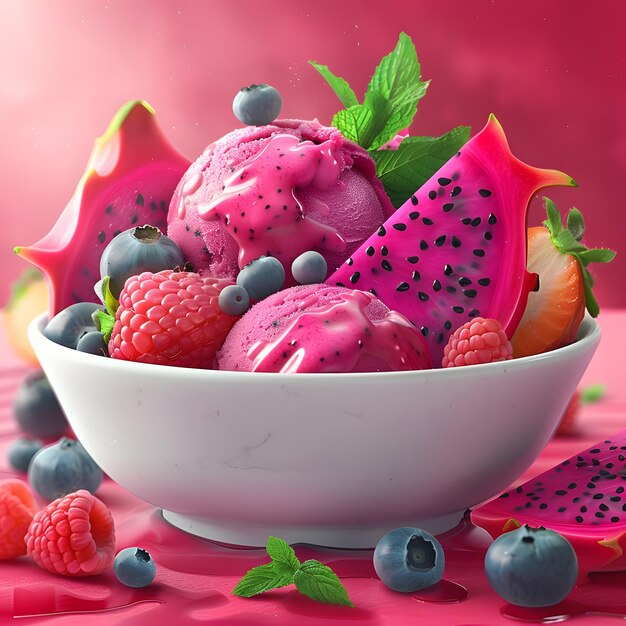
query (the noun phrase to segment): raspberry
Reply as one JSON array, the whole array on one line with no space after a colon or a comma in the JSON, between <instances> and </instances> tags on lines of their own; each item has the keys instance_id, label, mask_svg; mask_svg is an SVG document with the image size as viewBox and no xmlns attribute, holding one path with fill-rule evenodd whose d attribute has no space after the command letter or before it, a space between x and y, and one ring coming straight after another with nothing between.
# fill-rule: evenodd
<instances>
[{"instance_id":1,"label":"raspberry","mask_svg":"<svg viewBox=\"0 0 626 626\"><path fill-rule=\"evenodd\" d=\"M0 482L0 560L14 558L26 554L27 549L24 537L37 509L35 501L26 483L18 479L7 479Z\"/></svg>"},{"instance_id":2,"label":"raspberry","mask_svg":"<svg viewBox=\"0 0 626 626\"><path fill-rule=\"evenodd\" d=\"M120 302L108 347L111 358L172 366L210 368L215 354L220 348L228 332L237 318L223 313L218 304L219 294L224 287L234 284L231 280L205 277L189 272L175 272L166 270L156 273L146 272L128 279L120 295Z\"/></svg>"},{"instance_id":3,"label":"raspberry","mask_svg":"<svg viewBox=\"0 0 626 626\"><path fill-rule=\"evenodd\" d=\"M39 566L53 573L71 576L82 576L99 574L112 565L115 554L115 534L113 518L108 508L97 498L85 490L80 490L54 501L37 513L31 523L25 538L28 552Z\"/></svg>"},{"instance_id":4,"label":"raspberry","mask_svg":"<svg viewBox=\"0 0 626 626\"><path fill-rule=\"evenodd\" d=\"M488 319L476 317L457 329L450 337L444 351L444 356L442 360L442 367L451 367L493 362L507 360L512 358L512 347L499 321L495 319Z\"/></svg>"}]
</instances>

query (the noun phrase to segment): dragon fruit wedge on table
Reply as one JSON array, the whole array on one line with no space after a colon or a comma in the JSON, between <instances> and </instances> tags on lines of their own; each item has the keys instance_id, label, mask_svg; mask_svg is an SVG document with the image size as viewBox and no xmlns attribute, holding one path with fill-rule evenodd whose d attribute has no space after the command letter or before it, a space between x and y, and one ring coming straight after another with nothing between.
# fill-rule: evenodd
<instances>
[{"instance_id":1,"label":"dragon fruit wedge on table","mask_svg":"<svg viewBox=\"0 0 626 626\"><path fill-rule=\"evenodd\" d=\"M175 187L191 162L172 146L156 123L153 109L144 101L135 100L123 105L113 118L104 135L96 140L85 172L81 178L72 197L51 231L34 245L27 247L15 247L15 252L39 268L48 278L50 317L76 302L98 302L93 286L100 278L100 258L108 243L119 233L135 225L150 224L164 231L167 225L167 212Z\"/></svg>"},{"instance_id":2,"label":"dragon fruit wedge on table","mask_svg":"<svg viewBox=\"0 0 626 626\"><path fill-rule=\"evenodd\" d=\"M510 338L523 314L529 292L537 286L537 276L526 271L526 214L530 200L538 190L551 185L575 186L575 182L563 172L530 167L512 155L501 126L492 114L484 129L473 138L417 191L328 279L326 283L371 291L389 307L402 313L411 320L427 339L434 364L441 364L444 346L453 331L473 317L498 318Z\"/></svg>"},{"instance_id":3,"label":"dragon fruit wedge on table","mask_svg":"<svg viewBox=\"0 0 626 626\"><path fill-rule=\"evenodd\" d=\"M584 580L588 573L596 571L617 571L626 569L626 439L626 429L577 454L523 484L508 491L473 511L471 517L473 523L485 529L495 538L524 524L536 527L542 526L560 533L572 543L579 561L579 579Z\"/></svg>"}]
</instances>

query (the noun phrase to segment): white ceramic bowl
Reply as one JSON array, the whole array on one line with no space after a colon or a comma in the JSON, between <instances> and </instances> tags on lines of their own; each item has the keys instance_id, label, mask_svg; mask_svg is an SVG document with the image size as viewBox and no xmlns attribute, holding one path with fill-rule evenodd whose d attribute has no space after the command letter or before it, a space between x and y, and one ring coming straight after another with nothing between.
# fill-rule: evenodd
<instances>
[{"instance_id":1,"label":"white ceramic bowl","mask_svg":"<svg viewBox=\"0 0 626 626\"><path fill-rule=\"evenodd\" d=\"M353 374L272 374L198 370L125 362L78 352L50 342L41 332L46 320L42 315L29 327L29 338L78 438L104 471L126 489L162 510L167 521L192 533L226 543L255 546L264 545L269 533L290 541L340 547L373 547L386 530L411 524L438 534L456 525L466 509L498 493L529 467L549 440L600 339L600 328L590 317L584 320L576 343L545 354L486 365L424 371Z\"/></svg>"}]
</instances>

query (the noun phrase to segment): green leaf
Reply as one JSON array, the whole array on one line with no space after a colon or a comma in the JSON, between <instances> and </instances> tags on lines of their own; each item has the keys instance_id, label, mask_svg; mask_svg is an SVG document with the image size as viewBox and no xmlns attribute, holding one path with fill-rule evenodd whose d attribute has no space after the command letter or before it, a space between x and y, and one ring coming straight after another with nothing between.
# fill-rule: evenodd
<instances>
[{"instance_id":1,"label":"green leaf","mask_svg":"<svg viewBox=\"0 0 626 626\"><path fill-rule=\"evenodd\" d=\"M409 36L402 32L393 51L384 57L374 71L364 98L364 105L372 111L373 117L365 147L371 150L377 149L391 139L399 132L410 125L416 112L418 101L425 95L429 82L421 82L421 70L414 45Z\"/></svg>"},{"instance_id":2,"label":"green leaf","mask_svg":"<svg viewBox=\"0 0 626 626\"><path fill-rule=\"evenodd\" d=\"M109 314L115 316L116 312L119 307L119 302L113 295L110 290L110 276L105 276L102 280L102 292L104 299L104 303Z\"/></svg>"},{"instance_id":3,"label":"green leaf","mask_svg":"<svg viewBox=\"0 0 626 626\"><path fill-rule=\"evenodd\" d=\"M544 225L548 228L553 238L563 231L560 213L553 201L546 197L544 198L548 220L544 221Z\"/></svg>"},{"instance_id":4,"label":"green leaf","mask_svg":"<svg viewBox=\"0 0 626 626\"><path fill-rule=\"evenodd\" d=\"M99 330L103 335L105 343L108 343L112 332L115 320L115 317L106 312L101 310L97 310L96 313L99 325Z\"/></svg>"},{"instance_id":5,"label":"green leaf","mask_svg":"<svg viewBox=\"0 0 626 626\"><path fill-rule=\"evenodd\" d=\"M266 549L273 562L274 571L278 574L283 574L293 576L296 570L300 567L300 563L293 549L284 540L275 537L269 536L267 542Z\"/></svg>"},{"instance_id":6,"label":"green leaf","mask_svg":"<svg viewBox=\"0 0 626 626\"><path fill-rule=\"evenodd\" d=\"M310 64L321 74L331 87L339 99L346 108L359 104L358 99L346 80L333 74L326 65L319 64L314 61L309 61Z\"/></svg>"},{"instance_id":7,"label":"green leaf","mask_svg":"<svg viewBox=\"0 0 626 626\"><path fill-rule=\"evenodd\" d=\"M314 600L330 604L343 605L353 607L355 606L350 600L347 591L333 571L328 567L316 560L308 560L301 564L300 568L296 572L294 576L294 582L298 591Z\"/></svg>"},{"instance_id":8,"label":"green leaf","mask_svg":"<svg viewBox=\"0 0 626 626\"><path fill-rule=\"evenodd\" d=\"M594 403L598 401L603 398L606 393L606 385L598 383L586 387L581 390L580 399L581 404L589 404Z\"/></svg>"},{"instance_id":9,"label":"green leaf","mask_svg":"<svg viewBox=\"0 0 626 626\"><path fill-rule=\"evenodd\" d=\"M585 245L580 242L585 230L584 219L581 212L575 208L570 209L567 218L567 230L562 230L560 214L554 202L544 197L548 219L544 223L550 231L552 240L555 246L561 253L570 255L576 258L581 271L587 310L592 317L597 317L599 310L599 305L593 294L594 279L587 267L591 262L598 262L607 263L613 260L616 255L615 251L609 249L599 248L588 249Z\"/></svg>"},{"instance_id":10,"label":"green leaf","mask_svg":"<svg viewBox=\"0 0 626 626\"><path fill-rule=\"evenodd\" d=\"M578 256L585 266L592 262L608 263L614 259L616 255L615 251L609 249L599 248L595 248L582 251L578 254Z\"/></svg>"},{"instance_id":11,"label":"green leaf","mask_svg":"<svg viewBox=\"0 0 626 626\"><path fill-rule=\"evenodd\" d=\"M367 139L373 116L372 111L363 105L358 104L338 112L334 117L332 121L332 125L338 128L345 137L350 140L363 146Z\"/></svg>"},{"instance_id":12,"label":"green leaf","mask_svg":"<svg viewBox=\"0 0 626 626\"><path fill-rule=\"evenodd\" d=\"M258 566L253 568L246 573L233 590L232 593L240 597L249 597L274 589L286 586L293 582L293 575L290 576L277 574L274 569L273 563Z\"/></svg>"},{"instance_id":13,"label":"green leaf","mask_svg":"<svg viewBox=\"0 0 626 626\"><path fill-rule=\"evenodd\" d=\"M397 209L469 140L470 127L460 126L437 138L427 137L408 137L403 140L397 150L379 150L370 153L376 164L377 175L394 205Z\"/></svg>"},{"instance_id":14,"label":"green leaf","mask_svg":"<svg viewBox=\"0 0 626 626\"><path fill-rule=\"evenodd\" d=\"M585 230L585 226L584 219L581 212L573 206L568 213L566 222L567 224L567 230L569 230L577 241L580 242L584 235Z\"/></svg>"},{"instance_id":15,"label":"green leaf","mask_svg":"<svg viewBox=\"0 0 626 626\"><path fill-rule=\"evenodd\" d=\"M556 236L552 235L552 240L556 247L564 254L572 254L587 251L587 247L580 243L575 239L573 234L568 230L563 230Z\"/></svg>"},{"instance_id":16,"label":"green leaf","mask_svg":"<svg viewBox=\"0 0 626 626\"><path fill-rule=\"evenodd\" d=\"M592 291L592 285L588 281L584 281L584 290L586 302L586 306L587 310L592 317L597 317L599 313L599 306L597 301Z\"/></svg>"}]
</instances>

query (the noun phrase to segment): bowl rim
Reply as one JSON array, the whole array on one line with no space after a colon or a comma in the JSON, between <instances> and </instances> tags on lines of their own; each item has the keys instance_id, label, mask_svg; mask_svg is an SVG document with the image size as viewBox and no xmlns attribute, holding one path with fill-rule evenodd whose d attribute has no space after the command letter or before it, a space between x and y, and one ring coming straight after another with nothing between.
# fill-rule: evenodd
<instances>
[{"instance_id":1,"label":"bowl rim","mask_svg":"<svg viewBox=\"0 0 626 626\"><path fill-rule=\"evenodd\" d=\"M599 343L602 329L596 320L586 313L579 327L576 340L570 344L544 353L502 361L475 365L468 367L378 372L300 373L256 372L191 368L144 363L107 358L84 352L80 352L54 342L43 335L43 327L48 318L48 313L44 312L35 317L28 326L28 338L37 354L37 343L55 352L64 351L67 358L86 363L90 367L99 363L102 368L124 369L129 373L137 371L167 378L178 377L222 380L226 381L232 378L259 381L282 381L296 379L304 384L333 380L348 382L352 380L368 381L395 379L415 379L446 376L450 378L465 377L471 372L482 375L526 368L529 364L547 361L558 361L575 356Z\"/></svg>"}]
</instances>

